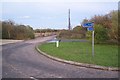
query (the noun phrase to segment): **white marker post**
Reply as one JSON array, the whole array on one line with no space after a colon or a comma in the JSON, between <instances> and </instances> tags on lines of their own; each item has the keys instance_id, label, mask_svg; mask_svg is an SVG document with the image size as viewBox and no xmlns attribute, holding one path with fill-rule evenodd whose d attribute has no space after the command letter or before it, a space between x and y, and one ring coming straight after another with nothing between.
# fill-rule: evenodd
<instances>
[{"instance_id":1,"label":"white marker post","mask_svg":"<svg viewBox=\"0 0 120 80\"><path fill-rule=\"evenodd\" d=\"M57 40L56 43L56 47L59 47L59 40Z\"/></svg>"},{"instance_id":2,"label":"white marker post","mask_svg":"<svg viewBox=\"0 0 120 80\"><path fill-rule=\"evenodd\" d=\"M94 31L92 31L92 55L94 58Z\"/></svg>"}]
</instances>

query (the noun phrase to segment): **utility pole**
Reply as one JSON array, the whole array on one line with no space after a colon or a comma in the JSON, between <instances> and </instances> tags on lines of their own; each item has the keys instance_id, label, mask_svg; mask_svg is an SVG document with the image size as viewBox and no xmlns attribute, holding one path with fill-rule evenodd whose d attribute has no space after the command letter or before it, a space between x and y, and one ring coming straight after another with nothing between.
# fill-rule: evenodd
<instances>
[{"instance_id":1,"label":"utility pole","mask_svg":"<svg viewBox=\"0 0 120 80\"><path fill-rule=\"evenodd\" d=\"M70 19L70 10L69 8L68 15L68 29L71 30L71 26Z\"/></svg>"}]
</instances>

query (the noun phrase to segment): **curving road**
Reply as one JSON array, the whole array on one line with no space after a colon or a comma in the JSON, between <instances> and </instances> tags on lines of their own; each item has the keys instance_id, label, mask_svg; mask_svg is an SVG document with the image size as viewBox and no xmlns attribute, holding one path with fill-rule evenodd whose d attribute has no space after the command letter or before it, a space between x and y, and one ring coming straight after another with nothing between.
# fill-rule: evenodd
<instances>
[{"instance_id":1,"label":"curving road","mask_svg":"<svg viewBox=\"0 0 120 80\"><path fill-rule=\"evenodd\" d=\"M37 43L42 43L47 40L49 40L55 37L56 36L51 36L49 37L39 38L31 40L20 42L12 44L3 45L2 48L2 77L5 78L28 78L32 77L37 78L118 78L118 72L114 71L106 71L94 69L87 68L75 66L73 65L66 64L52 60L40 54L36 51L35 46L39 44Z\"/></svg>"}]
</instances>

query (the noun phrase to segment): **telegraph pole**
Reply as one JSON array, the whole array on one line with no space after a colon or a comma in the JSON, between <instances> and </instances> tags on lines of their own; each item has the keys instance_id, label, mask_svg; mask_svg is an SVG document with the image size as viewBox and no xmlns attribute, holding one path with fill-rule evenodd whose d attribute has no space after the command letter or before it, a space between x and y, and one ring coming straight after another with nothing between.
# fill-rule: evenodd
<instances>
[{"instance_id":1,"label":"telegraph pole","mask_svg":"<svg viewBox=\"0 0 120 80\"><path fill-rule=\"evenodd\" d=\"M71 26L70 19L70 10L69 8L68 15L68 29L71 30Z\"/></svg>"}]
</instances>

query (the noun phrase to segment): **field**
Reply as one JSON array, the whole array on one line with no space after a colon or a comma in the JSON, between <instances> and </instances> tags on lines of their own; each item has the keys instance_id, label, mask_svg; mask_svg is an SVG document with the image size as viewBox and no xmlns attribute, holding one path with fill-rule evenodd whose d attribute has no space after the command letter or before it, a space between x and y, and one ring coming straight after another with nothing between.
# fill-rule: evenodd
<instances>
[{"instance_id":1,"label":"field","mask_svg":"<svg viewBox=\"0 0 120 80\"><path fill-rule=\"evenodd\" d=\"M86 63L99 65L103 66L112 67L118 67L118 46L116 45L100 44L95 44L95 54L93 58L92 53L92 48L91 43L87 42L60 42L60 46L57 48L55 43L47 43L40 45L39 44L39 49L42 51L47 53L48 54L62 59L74 61L82 63Z\"/></svg>"}]
</instances>

